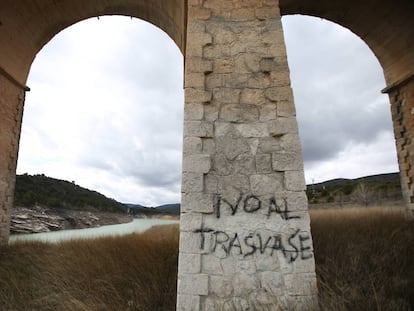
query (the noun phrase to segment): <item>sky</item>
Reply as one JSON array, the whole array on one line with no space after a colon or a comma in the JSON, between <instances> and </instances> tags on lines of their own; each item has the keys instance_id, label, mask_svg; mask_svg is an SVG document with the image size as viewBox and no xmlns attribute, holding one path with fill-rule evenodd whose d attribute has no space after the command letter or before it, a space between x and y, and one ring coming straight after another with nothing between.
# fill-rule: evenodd
<instances>
[{"instance_id":1,"label":"sky","mask_svg":"<svg viewBox=\"0 0 414 311\"><path fill-rule=\"evenodd\" d=\"M74 25L61 32L40 51L32 65L27 84L31 89L26 98L21 137L17 173L41 174L74 182L79 185L102 193L123 203L136 203L152 206L180 201L183 106L183 57L178 47L163 31L148 23L127 17L100 17L87 20ZM311 183L337 178L352 178L381 173L394 172L398 170L388 97L380 92L385 86L382 70L378 61L366 44L350 31L328 21L304 16L287 16L282 18L304 159L306 182Z\"/></svg>"}]
</instances>

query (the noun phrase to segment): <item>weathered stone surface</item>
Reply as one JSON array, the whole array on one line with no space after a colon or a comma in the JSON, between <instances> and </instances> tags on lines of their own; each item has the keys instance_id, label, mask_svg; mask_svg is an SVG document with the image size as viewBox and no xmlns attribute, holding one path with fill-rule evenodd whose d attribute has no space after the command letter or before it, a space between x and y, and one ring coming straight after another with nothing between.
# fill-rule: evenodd
<instances>
[{"instance_id":1,"label":"weathered stone surface","mask_svg":"<svg viewBox=\"0 0 414 311\"><path fill-rule=\"evenodd\" d=\"M197 295L204 296L208 295L208 275L204 274L181 274L178 280L178 293L188 295Z\"/></svg>"},{"instance_id":2,"label":"weathered stone surface","mask_svg":"<svg viewBox=\"0 0 414 311\"><path fill-rule=\"evenodd\" d=\"M275 173L274 174L258 175L251 175L250 178L251 192L257 195L272 194L276 192L280 189L282 188L283 182L283 174Z\"/></svg>"},{"instance_id":3,"label":"weathered stone surface","mask_svg":"<svg viewBox=\"0 0 414 311\"><path fill-rule=\"evenodd\" d=\"M257 173L261 174L265 174L273 172L272 171L272 164L271 155L269 154L259 154L257 155L256 156L256 163Z\"/></svg>"},{"instance_id":4,"label":"weathered stone surface","mask_svg":"<svg viewBox=\"0 0 414 311\"><path fill-rule=\"evenodd\" d=\"M204 175L201 173L195 173L183 172L182 177L182 191L187 193L192 192L201 192L203 191L203 187Z\"/></svg>"},{"instance_id":5,"label":"weathered stone surface","mask_svg":"<svg viewBox=\"0 0 414 311\"><path fill-rule=\"evenodd\" d=\"M179 256L179 268L182 273L187 274L199 274L201 271L201 255L199 254L190 254L186 253Z\"/></svg>"},{"instance_id":6,"label":"weathered stone surface","mask_svg":"<svg viewBox=\"0 0 414 311\"><path fill-rule=\"evenodd\" d=\"M306 186L303 171L286 171L285 174L285 186L287 190L298 191L302 191L306 190Z\"/></svg>"},{"instance_id":7,"label":"weathered stone surface","mask_svg":"<svg viewBox=\"0 0 414 311\"><path fill-rule=\"evenodd\" d=\"M298 133L298 131L297 122L295 118L278 118L277 120L269 122L268 124L269 130L269 134L274 137L283 136L281 135L289 134Z\"/></svg>"},{"instance_id":8,"label":"weathered stone surface","mask_svg":"<svg viewBox=\"0 0 414 311\"><path fill-rule=\"evenodd\" d=\"M195 192L197 193L183 193L182 196L182 208L183 212L192 212L209 213L213 213L214 209L213 202L213 196L209 194L203 193L199 193Z\"/></svg>"},{"instance_id":9,"label":"weathered stone surface","mask_svg":"<svg viewBox=\"0 0 414 311\"><path fill-rule=\"evenodd\" d=\"M277 171L281 171L302 170L303 168L303 164L301 155L297 153L291 152L278 152L272 154L272 166L273 170Z\"/></svg>"},{"instance_id":10,"label":"weathered stone surface","mask_svg":"<svg viewBox=\"0 0 414 311\"><path fill-rule=\"evenodd\" d=\"M183 158L183 172L202 173L207 173L210 171L211 167L211 160L210 155L206 154L186 154Z\"/></svg>"},{"instance_id":11,"label":"weathered stone surface","mask_svg":"<svg viewBox=\"0 0 414 311\"><path fill-rule=\"evenodd\" d=\"M183 140L183 153L186 154L201 154L203 149L202 148L202 142L201 138L197 137L185 137Z\"/></svg>"},{"instance_id":12,"label":"weathered stone surface","mask_svg":"<svg viewBox=\"0 0 414 311\"><path fill-rule=\"evenodd\" d=\"M214 130L213 125L211 122L199 121L185 121L184 124L184 137L199 137L206 138L213 137Z\"/></svg>"}]
</instances>

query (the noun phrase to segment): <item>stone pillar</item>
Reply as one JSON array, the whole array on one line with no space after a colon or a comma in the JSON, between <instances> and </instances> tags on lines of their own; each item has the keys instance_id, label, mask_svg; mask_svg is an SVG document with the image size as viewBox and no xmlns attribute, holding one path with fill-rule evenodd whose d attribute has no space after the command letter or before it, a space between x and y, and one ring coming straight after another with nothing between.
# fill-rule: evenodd
<instances>
[{"instance_id":1,"label":"stone pillar","mask_svg":"<svg viewBox=\"0 0 414 311\"><path fill-rule=\"evenodd\" d=\"M414 76L397 85L389 88L383 91L388 93L390 98L392 119L393 119L394 133L396 141L397 152L400 171L400 175L402 191L407 210L409 214L414 215L414 141L413 137L414 129Z\"/></svg>"},{"instance_id":2,"label":"stone pillar","mask_svg":"<svg viewBox=\"0 0 414 311\"><path fill-rule=\"evenodd\" d=\"M317 309L317 291L312 242L303 170L303 164L279 9L278 0L189 0L185 76L185 110L183 156L182 200L177 310L305 310Z\"/></svg>"},{"instance_id":3,"label":"stone pillar","mask_svg":"<svg viewBox=\"0 0 414 311\"><path fill-rule=\"evenodd\" d=\"M16 85L10 78L4 75L0 72L0 161L0 245L8 244L11 213L13 205L15 178L17 161L18 147L20 134L24 97L25 93L21 86Z\"/></svg>"}]
</instances>

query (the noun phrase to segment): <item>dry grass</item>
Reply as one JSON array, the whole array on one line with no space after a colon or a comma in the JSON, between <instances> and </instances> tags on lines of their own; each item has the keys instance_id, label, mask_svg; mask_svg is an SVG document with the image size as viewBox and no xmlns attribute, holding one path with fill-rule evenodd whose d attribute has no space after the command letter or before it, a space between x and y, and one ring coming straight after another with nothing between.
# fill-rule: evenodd
<instances>
[{"instance_id":1,"label":"dry grass","mask_svg":"<svg viewBox=\"0 0 414 311\"><path fill-rule=\"evenodd\" d=\"M157 227L143 234L92 240L66 242L58 245L38 243L16 244L0 249L0 310L138 310L140 311L175 310L178 245L178 226ZM323 310L414 310L414 221L405 219L402 214L393 210L371 209L318 210L311 211L312 226L321 306Z\"/></svg>"},{"instance_id":2,"label":"dry grass","mask_svg":"<svg viewBox=\"0 0 414 311\"><path fill-rule=\"evenodd\" d=\"M149 310L174 310L176 299L176 285L178 246L178 226L165 226L144 233L118 237L66 242L58 245L38 243L19 243L0 250L0 310Z\"/></svg>"},{"instance_id":3,"label":"dry grass","mask_svg":"<svg viewBox=\"0 0 414 311\"><path fill-rule=\"evenodd\" d=\"M315 255L321 306L323 310L414 310L414 221L405 218L403 214L397 209L371 208L353 208L355 209L331 210L317 210L311 211L312 231L314 242Z\"/></svg>"}]
</instances>

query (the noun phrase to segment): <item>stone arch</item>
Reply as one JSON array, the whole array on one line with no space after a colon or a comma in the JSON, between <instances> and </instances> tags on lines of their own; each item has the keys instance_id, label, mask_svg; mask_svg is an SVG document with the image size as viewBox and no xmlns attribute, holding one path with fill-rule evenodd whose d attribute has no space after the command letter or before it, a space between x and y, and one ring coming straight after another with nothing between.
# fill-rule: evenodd
<instances>
[{"instance_id":1,"label":"stone arch","mask_svg":"<svg viewBox=\"0 0 414 311\"><path fill-rule=\"evenodd\" d=\"M377 57L382 65L387 83L390 86L412 76L414 69L413 45L414 37L414 22L412 18L412 13L414 9L414 2L407 0L402 0L394 1L390 0L376 1L331 1L327 0L311 1L289 0L280 0L281 15L296 14L309 15L330 20L349 29L365 41Z\"/></svg>"},{"instance_id":2,"label":"stone arch","mask_svg":"<svg viewBox=\"0 0 414 311\"><path fill-rule=\"evenodd\" d=\"M0 42L2 42L2 52L0 56L0 66L19 83L24 84L28 70L37 52L56 34L67 27L82 20L103 15L123 15L140 18L157 26L166 32L176 43L183 53L185 44L185 14L184 1L180 0L169 1L165 0L147 1L142 0L138 1L129 0L115 1L102 1L96 0L88 1L50 0L38 2L24 1L17 4L13 1L6 0L0 6Z\"/></svg>"},{"instance_id":3,"label":"stone arch","mask_svg":"<svg viewBox=\"0 0 414 311\"><path fill-rule=\"evenodd\" d=\"M96 0L56 0L34 1L22 1L4 0L0 5L0 139L0 244L7 243L9 233L10 215L13 202L14 187L18 148L25 93L29 89L26 85L26 80L32 63L36 55L44 45L62 30L75 23L91 17L98 17L104 15L122 15L140 18L151 23L165 31L175 42L184 55L185 48L185 28L186 14L185 1L179 0L156 0L152 1L138 0L110 0L106 1Z\"/></svg>"}]
</instances>

